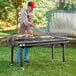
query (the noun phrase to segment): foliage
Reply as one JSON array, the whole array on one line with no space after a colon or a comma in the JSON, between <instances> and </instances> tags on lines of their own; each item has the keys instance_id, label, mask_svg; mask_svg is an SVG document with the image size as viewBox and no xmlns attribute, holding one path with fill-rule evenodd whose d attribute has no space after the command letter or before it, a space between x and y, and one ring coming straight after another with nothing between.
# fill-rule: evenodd
<instances>
[{"instance_id":1,"label":"foliage","mask_svg":"<svg viewBox=\"0 0 76 76\"><path fill-rule=\"evenodd\" d=\"M11 0L13 4L15 7L15 8L19 8L17 7L19 6L22 4L22 0Z\"/></svg>"},{"instance_id":2,"label":"foliage","mask_svg":"<svg viewBox=\"0 0 76 76\"><path fill-rule=\"evenodd\" d=\"M47 21L46 20L46 13L50 10L54 9L55 7L53 2L49 0L46 1L42 0L41 1L37 3L37 7L39 8L36 9L35 16L35 23L43 25L46 25Z\"/></svg>"},{"instance_id":3,"label":"foliage","mask_svg":"<svg viewBox=\"0 0 76 76\"><path fill-rule=\"evenodd\" d=\"M59 5L58 8L58 9L69 10L76 9L76 1L74 0L67 0L66 2L65 0L64 6L60 7Z\"/></svg>"},{"instance_id":4,"label":"foliage","mask_svg":"<svg viewBox=\"0 0 76 76\"><path fill-rule=\"evenodd\" d=\"M9 12L14 10L14 6L12 4L10 0L0 0L0 19L5 20L8 18L8 14Z\"/></svg>"},{"instance_id":5,"label":"foliage","mask_svg":"<svg viewBox=\"0 0 76 76\"><path fill-rule=\"evenodd\" d=\"M64 9L68 10L69 9L75 9L76 4L75 6L72 2L72 4L66 3L64 7Z\"/></svg>"}]
</instances>

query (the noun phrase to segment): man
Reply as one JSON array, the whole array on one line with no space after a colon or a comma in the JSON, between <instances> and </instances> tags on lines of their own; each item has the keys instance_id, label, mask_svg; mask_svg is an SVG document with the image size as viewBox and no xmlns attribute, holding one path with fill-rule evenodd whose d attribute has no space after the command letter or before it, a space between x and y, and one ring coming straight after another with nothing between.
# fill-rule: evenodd
<instances>
[{"instance_id":1,"label":"man","mask_svg":"<svg viewBox=\"0 0 76 76\"><path fill-rule=\"evenodd\" d=\"M19 34L23 34L32 33L32 29L30 28L39 29L33 25L33 18L34 20L33 15L33 10L35 7L36 9L35 4L34 2L28 2L27 9L27 10L22 11L21 14L21 18L20 22L21 24L20 25ZM29 60L28 56L29 48L24 48L24 62L29 62L29 61L28 58ZM17 59L17 63L20 63L20 48L18 48Z\"/></svg>"}]
</instances>

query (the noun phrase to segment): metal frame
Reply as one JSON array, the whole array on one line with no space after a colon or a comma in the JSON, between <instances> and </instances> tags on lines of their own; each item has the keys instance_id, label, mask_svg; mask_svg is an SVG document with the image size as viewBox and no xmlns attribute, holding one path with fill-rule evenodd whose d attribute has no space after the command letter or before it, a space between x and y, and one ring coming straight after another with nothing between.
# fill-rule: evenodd
<instances>
[{"instance_id":1,"label":"metal frame","mask_svg":"<svg viewBox=\"0 0 76 76\"><path fill-rule=\"evenodd\" d=\"M61 45L63 50L62 51L62 63L65 63L65 44L66 44L70 41L66 40L64 41L62 41L58 42L60 41L54 42L50 42L49 44L47 43L45 44L42 44L43 47L45 45L47 46L47 44L49 45L52 45L52 61L54 61L54 45L56 44L60 44ZM22 70L24 70L23 65L23 57L22 59L23 55L22 56L23 48L25 47L29 47L31 46L24 45L24 46L21 44L16 47L19 47L21 48L20 55L20 66ZM11 65L13 65L13 51L15 46L11 46ZM40 46L38 45L42 46L39 44L37 43L36 46ZM22 46L21 47L21 45L22 45ZM33 45L33 47L34 47L34 46Z\"/></svg>"}]
</instances>

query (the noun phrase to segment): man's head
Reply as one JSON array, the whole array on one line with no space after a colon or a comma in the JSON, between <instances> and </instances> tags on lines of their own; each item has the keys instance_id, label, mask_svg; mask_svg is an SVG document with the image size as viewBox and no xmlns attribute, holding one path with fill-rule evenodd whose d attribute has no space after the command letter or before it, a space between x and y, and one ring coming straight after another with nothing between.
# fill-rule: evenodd
<instances>
[{"instance_id":1,"label":"man's head","mask_svg":"<svg viewBox=\"0 0 76 76\"><path fill-rule=\"evenodd\" d=\"M34 2L28 2L28 3L27 7L28 11L32 12L35 7L36 9L36 7Z\"/></svg>"}]
</instances>

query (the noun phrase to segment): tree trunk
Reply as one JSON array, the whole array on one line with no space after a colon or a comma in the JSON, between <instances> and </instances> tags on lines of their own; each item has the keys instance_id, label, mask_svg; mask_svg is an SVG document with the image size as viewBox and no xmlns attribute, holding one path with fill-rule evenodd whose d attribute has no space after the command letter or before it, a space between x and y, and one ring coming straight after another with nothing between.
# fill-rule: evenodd
<instances>
[{"instance_id":1,"label":"tree trunk","mask_svg":"<svg viewBox=\"0 0 76 76\"><path fill-rule=\"evenodd\" d=\"M65 0L59 0L59 6L62 10L65 4Z\"/></svg>"},{"instance_id":2,"label":"tree trunk","mask_svg":"<svg viewBox=\"0 0 76 76\"><path fill-rule=\"evenodd\" d=\"M16 26L17 32L18 34L18 10L16 8L16 18L17 22Z\"/></svg>"}]
</instances>

